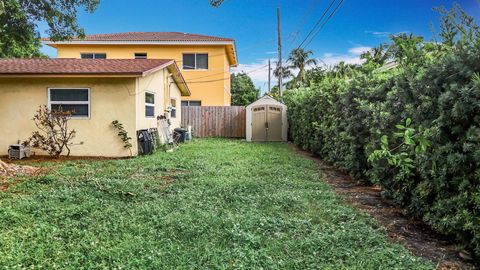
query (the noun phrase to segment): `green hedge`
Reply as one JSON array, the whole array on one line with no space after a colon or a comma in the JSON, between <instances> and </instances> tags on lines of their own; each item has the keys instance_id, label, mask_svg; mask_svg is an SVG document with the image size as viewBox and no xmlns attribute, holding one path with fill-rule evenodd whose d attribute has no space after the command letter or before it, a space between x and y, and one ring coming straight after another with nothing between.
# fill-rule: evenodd
<instances>
[{"instance_id":1,"label":"green hedge","mask_svg":"<svg viewBox=\"0 0 480 270\"><path fill-rule=\"evenodd\" d=\"M298 145L315 153L358 178L382 186L384 195L405 208L409 214L423 219L440 232L454 236L480 257L480 75L480 42L472 43L460 43L451 49L429 58L427 52L423 63L406 65L384 73L364 70L349 78L338 76L324 76L306 88L288 91L284 98L288 111L291 139ZM412 127L428 129L430 145L425 153L416 153L412 156L414 167L412 174L405 176L400 169L384 160L369 163L368 158L373 151L380 148L380 139L384 134L393 139L399 123L404 123L407 118L412 118ZM394 139L391 145L402 143Z\"/></svg>"}]
</instances>

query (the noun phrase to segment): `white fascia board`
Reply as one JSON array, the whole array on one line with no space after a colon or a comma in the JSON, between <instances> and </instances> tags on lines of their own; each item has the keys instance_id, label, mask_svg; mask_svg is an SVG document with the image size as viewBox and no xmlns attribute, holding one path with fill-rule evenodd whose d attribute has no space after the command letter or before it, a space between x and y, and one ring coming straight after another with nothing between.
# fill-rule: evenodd
<instances>
[{"instance_id":1,"label":"white fascia board","mask_svg":"<svg viewBox=\"0 0 480 270\"><path fill-rule=\"evenodd\" d=\"M84 40L80 41L59 41L55 42L51 41L43 41L44 44L49 45L53 45L57 44L64 45L62 44L84 45L132 45L130 44L137 45L231 45L235 46L235 43L232 41L91 41Z\"/></svg>"}]
</instances>

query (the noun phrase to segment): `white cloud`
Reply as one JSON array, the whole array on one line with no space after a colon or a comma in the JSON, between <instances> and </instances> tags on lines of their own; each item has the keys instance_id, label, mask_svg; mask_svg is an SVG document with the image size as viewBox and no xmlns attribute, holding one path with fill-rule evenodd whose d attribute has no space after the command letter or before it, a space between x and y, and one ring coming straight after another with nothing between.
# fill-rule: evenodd
<instances>
[{"instance_id":1,"label":"white cloud","mask_svg":"<svg viewBox=\"0 0 480 270\"><path fill-rule=\"evenodd\" d=\"M237 67L232 69L232 73L236 73L245 72L251 77L254 83L258 87L262 89L262 93L267 91L268 87L268 59L258 59L254 62L245 64L240 63ZM344 62L348 64L361 64L364 62L360 58L360 54L371 49L371 47L363 46L358 46L347 49L347 53L343 54L325 53L319 58L319 66L326 65L328 67L332 67L340 62ZM272 86L276 85L277 79L273 75L273 71L276 66L274 61L272 60L271 64L272 74L271 80ZM295 74L298 72L294 70L293 73Z\"/></svg>"},{"instance_id":2,"label":"white cloud","mask_svg":"<svg viewBox=\"0 0 480 270\"><path fill-rule=\"evenodd\" d=\"M332 67L337 64L341 62L345 62L347 64L362 64L364 60L360 59L359 55L353 54L339 54L325 53L321 59L321 63L322 63L328 67Z\"/></svg>"},{"instance_id":3,"label":"white cloud","mask_svg":"<svg viewBox=\"0 0 480 270\"><path fill-rule=\"evenodd\" d=\"M349 49L348 52L351 54L357 55L361 55L362 53L370 51L372 49L371 47L363 46L357 46L359 47L354 47Z\"/></svg>"},{"instance_id":4,"label":"white cloud","mask_svg":"<svg viewBox=\"0 0 480 270\"><path fill-rule=\"evenodd\" d=\"M391 32L381 31L365 31L365 33L370 34L371 34L376 37L386 37L390 36Z\"/></svg>"},{"instance_id":5,"label":"white cloud","mask_svg":"<svg viewBox=\"0 0 480 270\"><path fill-rule=\"evenodd\" d=\"M247 72L250 77L256 86L262 89L263 92L269 87L265 84L268 83L268 59L258 59L257 61L252 63L246 64L240 64L235 68L232 69L232 72L234 73ZM272 60L271 66L272 70L275 68L275 64ZM274 78L272 73L272 85L274 85L276 79Z\"/></svg>"}]
</instances>

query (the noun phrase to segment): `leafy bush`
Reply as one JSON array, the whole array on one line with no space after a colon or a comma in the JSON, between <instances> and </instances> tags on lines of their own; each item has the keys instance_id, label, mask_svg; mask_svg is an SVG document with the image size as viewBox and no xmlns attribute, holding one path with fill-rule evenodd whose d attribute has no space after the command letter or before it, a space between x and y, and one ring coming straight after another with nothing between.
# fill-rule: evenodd
<instances>
[{"instance_id":1,"label":"leafy bush","mask_svg":"<svg viewBox=\"0 0 480 270\"><path fill-rule=\"evenodd\" d=\"M451 12L443 11L441 42L424 42L422 38L404 35L394 37L389 49L399 66L392 70L380 72L370 56L366 63L346 73L341 73L337 70L309 72L313 75L308 87L287 91L284 100L288 107L291 139L297 144L316 153L354 176L383 187L384 194L406 209L413 216L422 218L438 231L454 236L465 246L471 248L476 256L480 255L480 32L467 15L456 6ZM411 145L423 147L417 152ZM399 127L404 133L400 136Z\"/></svg>"},{"instance_id":2,"label":"leafy bush","mask_svg":"<svg viewBox=\"0 0 480 270\"><path fill-rule=\"evenodd\" d=\"M69 128L68 124L72 116L71 112L62 110L61 108L57 111L50 111L45 104L40 106L32 120L33 120L38 130L33 132L32 135L25 143L31 145L32 147L41 149L47 152L48 154L57 158L66 150L66 156L69 156L71 151L70 148L73 144L72 141L75 137L76 131Z\"/></svg>"}]
</instances>

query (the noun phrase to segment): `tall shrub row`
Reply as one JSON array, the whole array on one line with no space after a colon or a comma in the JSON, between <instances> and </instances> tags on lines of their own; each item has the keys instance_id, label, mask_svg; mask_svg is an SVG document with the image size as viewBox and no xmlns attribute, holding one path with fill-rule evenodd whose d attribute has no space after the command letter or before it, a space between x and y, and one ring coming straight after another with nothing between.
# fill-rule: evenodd
<instances>
[{"instance_id":1,"label":"tall shrub row","mask_svg":"<svg viewBox=\"0 0 480 270\"><path fill-rule=\"evenodd\" d=\"M460 37L450 44L444 39L443 44L422 42L412 37L406 37L402 40L395 40L397 50L395 54L396 62L400 64L397 68L384 72L372 69L368 62L347 77L332 71L324 71L322 75L312 79L310 86L288 91L284 98L288 111L291 139L298 145L315 153L356 177L382 187L384 195L405 208L410 215L423 219L440 232L454 236L466 247L470 248L476 256L480 257L480 44L477 32L473 35ZM408 143L397 135L407 119L411 119L412 129L425 131L429 144L425 151L410 151L403 146ZM404 151L412 165L408 173L402 168L386 159L369 160L369 156L377 149L381 148L381 137L388 138L388 150L393 153Z\"/></svg>"}]
</instances>

